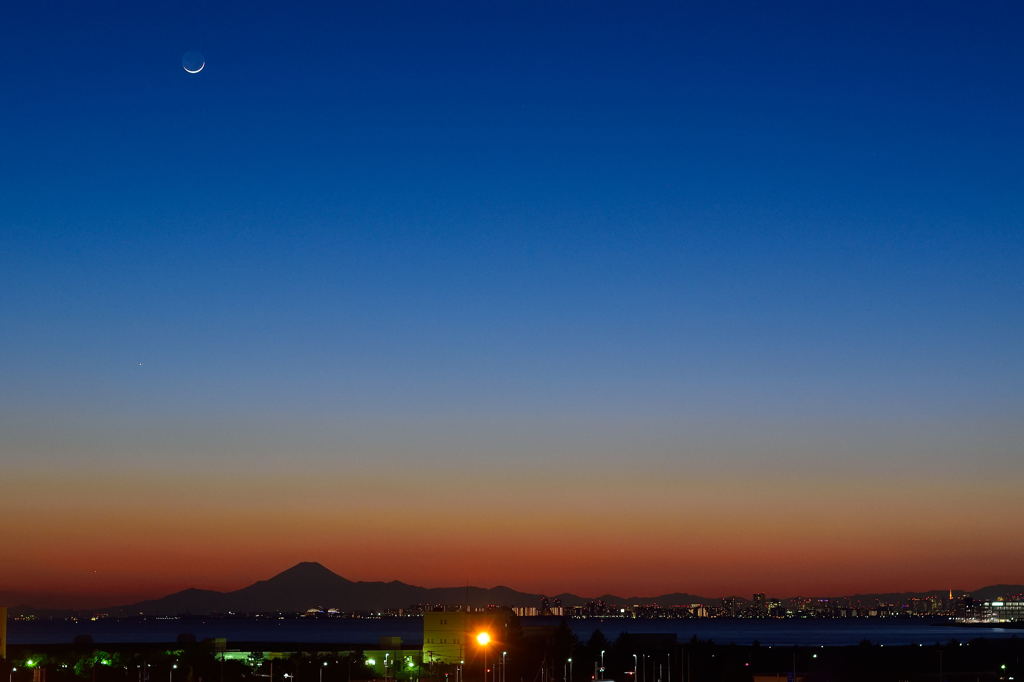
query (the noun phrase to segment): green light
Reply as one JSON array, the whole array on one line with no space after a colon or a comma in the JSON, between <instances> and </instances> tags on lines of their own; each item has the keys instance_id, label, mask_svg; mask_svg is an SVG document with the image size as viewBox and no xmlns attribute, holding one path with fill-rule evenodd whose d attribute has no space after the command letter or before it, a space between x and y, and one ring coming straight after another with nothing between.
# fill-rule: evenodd
<instances>
[{"instance_id":1,"label":"green light","mask_svg":"<svg viewBox=\"0 0 1024 682\"><path fill-rule=\"evenodd\" d=\"M28 659L25 663L26 667L33 667L36 665L36 661L32 659Z\"/></svg>"},{"instance_id":2,"label":"green light","mask_svg":"<svg viewBox=\"0 0 1024 682\"><path fill-rule=\"evenodd\" d=\"M375 659L371 658L367 658L366 660L366 664L370 666L374 666L376 663Z\"/></svg>"},{"instance_id":3,"label":"green light","mask_svg":"<svg viewBox=\"0 0 1024 682\"><path fill-rule=\"evenodd\" d=\"M111 665L111 660L109 659L103 659L99 662L103 665L107 666Z\"/></svg>"},{"instance_id":4,"label":"green light","mask_svg":"<svg viewBox=\"0 0 1024 682\"><path fill-rule=\"evenodd\" d=\"M411 669L415 668L415 664L413 661L409 661L407 665L408 668Z\"/></svg>"}]
</instances>

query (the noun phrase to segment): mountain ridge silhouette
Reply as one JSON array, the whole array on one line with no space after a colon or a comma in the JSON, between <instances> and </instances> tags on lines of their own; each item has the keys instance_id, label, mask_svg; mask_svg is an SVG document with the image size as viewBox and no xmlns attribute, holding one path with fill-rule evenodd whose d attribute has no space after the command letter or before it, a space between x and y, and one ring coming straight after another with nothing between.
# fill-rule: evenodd
<instances>
[{"instance_id":1,"label":"mountain ridge silhouette","mask_svg":"<svg viewBox=\"0 0 1024 682\"><path fill-rule=\"evenodd\" d=\"M492 606L539 606L545 595L519 591L507 586L482 587L470 586L428 588L398 581L351 581L315 561L302 561L272 576L236 590L220 591L190 587L161 597L123 605L93 609L120 615L203 615L233 613L301 612L311 608L336 608L343 612L368 612L399 609L418 604L468 604L475 607ZM655 602L664 606L717 602L721 597L714 598L682 592L674 592L655 596L637 596L623 597L607 594L592 599L567 592L551 596L566 606L577 606L599 599L613 606ZM863 599L895 600L943 595L947 589L915 592L868 593L844 596ZM978 599L987 599L1024 592L1024 585L1001 584L985 586L967 593ZM6 593L10 603L27 604L31 601L15 601L17 593ZM46 611L59 611L51 606Z\"/></svg>"}]
</instances>

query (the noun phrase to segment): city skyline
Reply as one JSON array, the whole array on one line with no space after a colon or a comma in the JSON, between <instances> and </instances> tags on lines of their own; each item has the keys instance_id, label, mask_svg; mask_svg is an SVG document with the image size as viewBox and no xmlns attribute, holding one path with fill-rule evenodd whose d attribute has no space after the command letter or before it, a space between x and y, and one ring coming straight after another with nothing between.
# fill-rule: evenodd
<instances>
[{"instance_id":1,"label":"city skyline","mask_svg":"<svg viewBox=\"0 0 1024 682\"><path fill-rule=\"evenodd\" d=\"M702 5L670 2L560 4L396 3L357 4L19 3L9 9L5 106L0 107L0 237L0 590L132 600L195 586L230 590L312 556L353 579L401 579L424 585L505 584L541 593L853 593L1024 583L1021 482L1024 478L1024 87L1024 5L1013 3Z\"/></svg>"}]
</instances>

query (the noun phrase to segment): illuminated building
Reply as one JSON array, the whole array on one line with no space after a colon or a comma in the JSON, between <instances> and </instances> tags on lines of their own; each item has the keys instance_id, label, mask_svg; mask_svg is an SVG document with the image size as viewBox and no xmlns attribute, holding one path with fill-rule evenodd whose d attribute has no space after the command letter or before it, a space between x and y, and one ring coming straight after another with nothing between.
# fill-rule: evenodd
<instances>
[{"instance_id":1,"label":"illuminated building","mask_svg":"<svg viewBox=\"0 0 1024 682\"><path fill-rule=\"evenodd\" d=\"M986 601L984 602L976 603L969 607L966 620L974 622L987 623L997 623L1024 622L1024 601Z\"/></svg>"},{"instance_id":2,"label":"illuminated building","mask_svg":"<svg viewBox=\"0 0 1024 682\"><path fill-rule=\"evenodd\" d=\"M476 638L479 633L488 633L491 647L505 641L509 620L509 613L505 611L483 611L475 612L460 610L456 611L428 611L423 614L423 635L422 656L424 664L435 663L459 663L476 657L481 647Z\"/></svg>"},{"instance_id":3,"label":"illuminated building","mask_svg":"<svg viewBox=\"0 0 1024 682\"><path fill-rule=\"evenodd\" d=\"M751 610L751 615L756 618L765 618L768 614L768 610L766 602L766 597L765 593L755 593L752 595Z\"/></svg>"}]
</instances>

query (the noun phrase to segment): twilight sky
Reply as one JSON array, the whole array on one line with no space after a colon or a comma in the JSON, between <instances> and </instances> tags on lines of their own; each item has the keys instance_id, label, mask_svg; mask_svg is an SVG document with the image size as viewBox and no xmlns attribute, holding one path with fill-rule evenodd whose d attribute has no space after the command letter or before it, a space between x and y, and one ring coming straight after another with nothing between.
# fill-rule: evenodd
<instances>
[{"instance_id":1,"label":"twilight sky","mask_svg":"<svg viewBox=\"0 0 1024 682\"><path fill-rule=\"evenodd\" d=\"M152 596L191 585L231 590L302 560L319 560L348 578L436 585L499 584L552 593L809 593L943 588L1023 581L1024 349L1024 8L1017 2L668 4L555 2L188 3L18 3L6 13L0 161L0 590L85 594L99 602ZM195 77L181 70L181 55L200 48L209 65Z\"/></svg>"}]
</instances>

